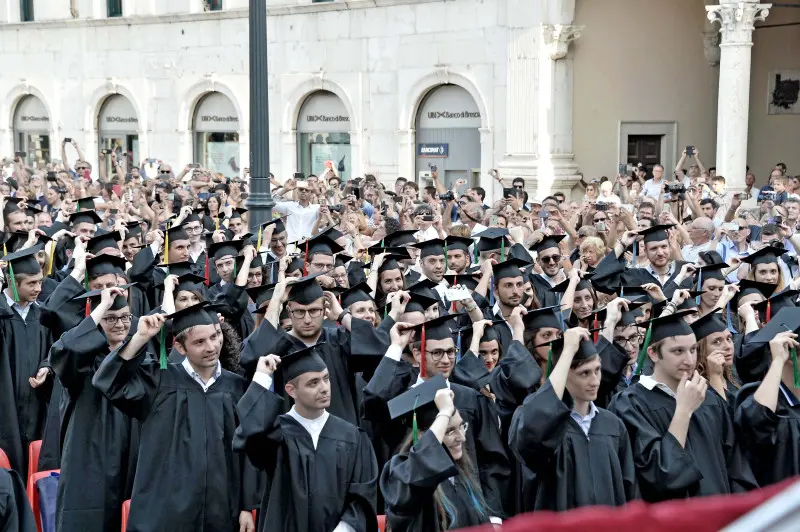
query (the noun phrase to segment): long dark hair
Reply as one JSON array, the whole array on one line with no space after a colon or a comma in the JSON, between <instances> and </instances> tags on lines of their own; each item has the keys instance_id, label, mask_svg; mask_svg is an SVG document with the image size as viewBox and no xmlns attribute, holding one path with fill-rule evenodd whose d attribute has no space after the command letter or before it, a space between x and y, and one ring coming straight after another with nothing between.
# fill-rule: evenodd
<instances>
[{"instance_id":1,"label":"long dark hair","mask_svg":"<svg viewBox=\"0 0 800 532\"><path fill-rule=\"evenodd\" d=\"M226 321L220 323L223 339L219 360L223 369L236 373L240 373L241 369L239 363L241 340L235 328Z\"/></svg>"},{"instance_id":2,"label":"long dark hair","mask_svg":"<svg viewBox=\"0 0 800 532\"><path fill-rule=\"evenodd\" d=\"M467 490L477 512L488 519L493 513L485 501L475 469L464 447L461 458L454 461L458 469L456 481L460 481ZM454 504L445 495L440 485L434 492L434 500L439 522L439 531L449 530L451 524L457 520L457 510ZM398 453L408 452L413 443L413 431L409 430L404 440L398 448ZM385 531L390 532L391 529L387 521Z\"/></svg>"}]
</instances>

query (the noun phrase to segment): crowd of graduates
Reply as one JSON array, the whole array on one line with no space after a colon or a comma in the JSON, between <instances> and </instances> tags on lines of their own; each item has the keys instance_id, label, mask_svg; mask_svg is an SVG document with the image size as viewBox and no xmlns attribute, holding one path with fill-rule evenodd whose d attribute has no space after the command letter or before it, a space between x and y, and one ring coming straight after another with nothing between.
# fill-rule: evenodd
<instances>
[{"instance_id":1,"label":"crowd of graduates","mask_svg":"<svg viewBox=\"0 0 800 532\"><path fill-rule=\"evenodd\" d=\"M723 178L696 166L666 181L659 166L588 183L584 199L575 202L561 194L532 199L520 178L497 184L503 198L486 206L486 191L457 180L449 192L437 179L425 189L403 178L386 185L370 175L344 183L330 167L323 175L273 181L274 217L256 227L246 211L247 183L188 166L177 177L166 163L151 177L117 163L93 182L88 163L79 159L74 168L54 167L46 188L32 186L45 175L16 161L1 190L3 294L0 298L0 446L12 468L0 471L0 529L37 530L23 494L28 469L59 471L55 516L55 531L119 531L123 501L131 499L127 531L208 531L371 532L379 529L426 532L495 524L524 512L659 501L754 490L800 473L800 372L796 352L800 324L797 227L800 205L793 180L777 165L764 188L730 194ZM28 446L42 440L38 464L28 464Z\"/></svg>"}]
</instances>

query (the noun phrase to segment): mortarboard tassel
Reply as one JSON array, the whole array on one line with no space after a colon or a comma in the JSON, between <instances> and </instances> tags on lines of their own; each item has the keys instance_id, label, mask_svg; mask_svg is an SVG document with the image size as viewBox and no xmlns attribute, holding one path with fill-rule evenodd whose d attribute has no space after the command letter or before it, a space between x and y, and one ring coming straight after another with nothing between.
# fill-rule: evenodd
<instances>
[{"instance_id":1,"label":"mortarboard tassel","mask_svg":"<svg viewBox=\"0 0 800 532\"><path fill-rule=\"evenodd\" d=\"M452 303L452 313L456 313L457 311L456 303L454 300ZM454 273L453 284L452 286L455 286L457 282L457 277Z\"/></svg>"},{"instance_id":2,"label":"mortarboard tassel","mask_svg":"<svg viewBox=\"0 0 800 532\"><path fill-rule=\"evenodd\" d=\"M766 319L765 323L767 323L770 321L771 317L771 303L769 299L767 300L766 311Z\"/></svg>"},{"instance_id":3,"label":"mortarboard tassel","mask_svg":"<svg viewBox=\"0 0 800 532\"><path fill-rule=\"evenodd\" d=\"M632 266L636 268L637 258L637 254L638 242L634 241L632 255Z\"/></svg>"},{"instance_id":4,"label":"mortarboard tassel","mask_svg":"<svg viewBox=\"0 0 800 532\"><path fill-rule=\"evenodd\" d=\"M446 241L445 240L444 246L444 250L445 268L445 272L449 269L448 252L448 246Z\"/></svg>"},{"instance_id":5,"label":"mortarboard tassel","mask_svg":"<svg viewBox=\"0 0 800 532\"><path fill-rule=\"evenodd\" d=\"M418 402L419 396L416 396L414 404L412 422L412 444L416 445L418 438L418 424L417 420L416 409Z\"/></svg>"},{"instance_id":6,"label":"mortarboard tassel","mask_svg":"<svg viewBox=\"0 0 800 532\"><path fill-rule=\"evenodd\" d=\"M726 319L727 329L733 334L737 334L738 331L734 328L731 317L730 305L729 301L726 306Z\"/></svg>"},{"instance_id":7,"label":"mortarboard tassel","mask_svg":"<svg viewBox=\"0 0 800 532\"><path fill-rule=\"evenodd\" d=\"M489 303L491 307L493 307L495 302L494 293L493 294L494 284L494 275L491 276L491 282L490 280L491 285L489 288Z\"/></svg>"},{"instance_id":8,"label":"mortarboard tassel","mask_svg":"<svg viewBox=\"0 0 800 532\"><path fill-rule=\"evenodd\" d=\"M14 302L19 303L19 297L16 284L15 277L13 270L13 267L10 261L8 263L9 276L10 280L10 284L12 288L13 298ZM88 304L88 298L87 301ZM4 247L5 249L5 244Z\"/></svg>"},{"instance_id":9,"label":"mortarboard tassel","mask_svg":"<svg viewBox=\"0 0 800 532\"><path fill-rule=\"evenodd\" d=\"M210 280L209 263L208 250L206 250L205 265L205 284L208 288L210 285Z\"/></svg>"},{"instance_id":10,"label":"mortarboard tassel","mask_svg":"<svg viewBox=\"0 0 800 532\"><path fill-rule=\"evenodd\" d=\"M87 317L91 314L90 299L91 298L86 298L85 309L85 317ZM88 291L89 289L89 280L88 267L85 271L85 290Z\"/></svg>"},{"instance_id":11,"label":"mortarboard tassel","mask_svg":"<svg viewBox=\"0 0 800 532\"><path fill-rule=\"evenodd\" d=\"M594 313L594 317L592 327L594 329L593 336L593 342L596 343L598 342L598 338L599 332L598 330L599 326L598 317L597 313Z\"/></svg>"},{"instance_id":12,"label":"mortarboard tassel","mask_svg":"<svg viewBox=\"0 0 800 532\"><path fill-rule=\"evenodd\" d=\"M168 362L166 350L165 339L165 329L162 325L160 332L160 345L159 364L161 370L166 370L168 366Z\"/></svg>"},{"instance_id":13,"label":"mortarboard tassel","mask_svg":"<svg viewBox=\"0 0 800 532\"><path fill-rule=\"evenodd\" d=\"M558 306L559 304L558 311L558 315L560 326L561 331L563 332L564 330L564 322L563 313L561 305L562 294L558 292L557 296Z\"/></svg>"},{"instance_id":14,"label":"mortarboard tassel","mask_svg":"<svg viewBox=\"0 0 800 532\"><path fill-rule=\"evenodd\" d=\"M421 333L421 339L420 348L421 352L420 363L420 375L423 379L427 377L426 368L426 331L425 326L423 323Z\"/></svg>"},{"instance_id":15,"label":"mortarboard tassel","mask_svg":"<svg viewBox=\"0 0 800 532\"><path fill-rule=\"evenodd\" d=\"M503 237L501 241L501 260L504 261L506 260L505 249L505 237Z\"/></svg>"},{"instance_id":16,"label":"mortarboard tassel","mask_svg":"<svg viewBox=\"0 0 800 532\"><path fill-rule=\"evenodd\" d=\"M306 243L305 250L303 276L307 276L307 266L309 251L309 242L307 241Z\"/></svg>"},{"instance_id":17,"label":"mortarboard tassel","mask_svg":"<svg viewBox=\"0 0 800 532\"><path fill-rule=\"evenodd\" d=\"M637 366L635 374L640 376L647 352L648 347L649 347L652 335L652 322L648 327L642 349L637 359L636 364Z\"/></svg>"},{"instance_id":18,"label":"mortarboard tassel","mask_svg":"<svg viewBox=\"0 0 800 532\"><path fill-rule=\"evenodd\" d=\"M702 270L698 270L698 276L697 289L698 291L702 291ZM697 297L696 295L696 303L699 307L700 305L701 296L699 293Z\"/></svg>"},{"instance_id":19,"label":"mortarboard tassel","mask_svg":"<svg viewBox=\"0 0 800 532\"><path fill-rule=\"evenodd\" d=\"M165 264L167 265L167 269L168 269L169 263L169 233L170 225L166 224L165 234L164 253Z\"/></svg>"},{"instance_id":20,"label":"mortarboard tassel","mask_svg":"<svg viewBox=\"0 0 800 532\"><path fill-rule=\"evenodd\" d=\"M479 262L479 252L477 248L477 244L474 243L473 245L474 259L475 264L478 264Z\"/></svg>"},{"instance_id":21,"label":"mortarboard tassel","mask_svg":"<svg viewBox=\"0 0 800 532\"><path fill-rule=\"evenodd\" d=\"M795 389L800 389L800 365L798 364L798 360L797 349L793 346L790 351L790 354L793 366L793 385Z\"/></svg>"},{"instance_id":22,"label":"mortarboard tassel","mask_svg":"<svg viewBox=\"0 0 800 532\"><path fill-rule=\"evenodd\" d=\"M624 286L621 286L620 289L620 293L619 297L622 298L624 298Z\"/></svg>"},{"instance_id":23,"label":"mortarboard tassel","mask_svg":"<svg viewBox=\"0 0 800 532\"><path fill-rule=\"evenodd\" d=\"M47 267L46 272L47 276L52 275L54 263L55 242L50 243L50 251L48 257Z\"/></svg>"},{"instance_id":24,"label":"mortarboard tassel","mask_svg":"<svg viewBox=\"0 0 800 532\"><path fill-rule=\"evenodd\" d=\"M553 367L553 361L552 363L553 355L552 342L549 343L547 358L546 367L546 378L548 378L552 371Z\"/></svg>"},{"instance_id":25,"label":"mortarboard tassel","mask_svg":"<svg viewBox=\"0 0 800 532\"><path fill-rule=\"evenodd\" d=\"M384 306L383 319L385 320L387 318L388 312L388 304Z\"/></svg>"},{"instance_id":26,"label":"mortarboard tassel","mask_svg":"<svg viewBox=\"0 0 800 532\"><path fill-rule=\"evenodd\" d=\"M262 244L263 228L263 226L259 226L259 230L257 240L256 252L260 252Z\"/></svg>"},{"instance_id":27,"label":"mortarboard tassel","mask_svg":"<svg viewBox=\"0 0 800 532\"><path fill-rule=\"evenodd\" d=\"M236 260L234 257L233 274L233 275L234 282L237 276L237 267Z\"/></svg>"},{"instance_id":28,"label":"mortarboard tassel","mask_svg":"<svg viewBox=\"0 0 800 532\"><path fill-rule=\"evenodd\" d=\"M462 332L460 328L457 333L457 340L456 345L457 353L457 357L456 362L460 361L462 356Z\"/></svg>"}]
</instances>

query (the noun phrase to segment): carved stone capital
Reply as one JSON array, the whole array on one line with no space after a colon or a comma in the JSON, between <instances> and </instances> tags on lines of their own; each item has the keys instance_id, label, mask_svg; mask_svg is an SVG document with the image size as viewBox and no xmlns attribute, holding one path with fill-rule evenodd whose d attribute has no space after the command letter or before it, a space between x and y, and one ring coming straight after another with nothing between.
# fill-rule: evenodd
<instances>
[{"instance_id":1,"label":"carved stone capital","mask_svg":"<svg viewBox=\"0 0 800 532\"><path fill-rule=\"evenodd\" d=\"M570 43L581 36L581 33L585 26L578 25L546 24L542 26L542 36L544 47L552 60L563 59L567 55Z\"/></svg>"},{"instance_id":2,"label":"carved stone capital","mask_svg":"<svg viewBox=\"0 0 800 532\"><path fill-rule=\"evenodd\" d=\"M763 4L757 3L753 0L732 1L722 1L720 5L714 5L706 6L708 20L712 23L720 22L721 45L732 44L752 44L752 33L755 22L765 20L773 4Z\"/></svg>"}]
</instances>

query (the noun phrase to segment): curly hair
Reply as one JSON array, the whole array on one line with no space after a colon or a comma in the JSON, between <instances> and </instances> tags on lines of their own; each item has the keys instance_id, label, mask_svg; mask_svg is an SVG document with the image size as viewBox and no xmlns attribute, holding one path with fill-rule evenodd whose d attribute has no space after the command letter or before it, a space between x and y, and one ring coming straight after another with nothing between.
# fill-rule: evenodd
<instances>
[{"instance_id":1,"label":"curly hair","mask_svg":"<svg viewBox=\"0 0 800 532\"><path fill-rule=\"evenodd\" d=\"M220 322L223 340L219 361L223 369L236 373L240 373L239 359L241 344L241 340L235 328L227 322Z\"/></svg>"}]
</instances>

